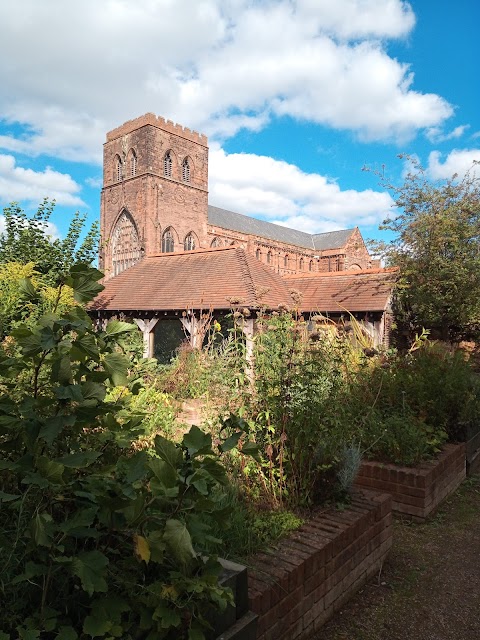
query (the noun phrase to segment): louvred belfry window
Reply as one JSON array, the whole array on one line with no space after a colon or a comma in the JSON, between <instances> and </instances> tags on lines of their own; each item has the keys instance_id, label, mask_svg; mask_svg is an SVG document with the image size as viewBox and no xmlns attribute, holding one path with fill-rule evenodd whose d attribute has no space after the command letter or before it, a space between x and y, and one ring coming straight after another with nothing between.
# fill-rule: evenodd
<instances>
[{"instance_id":1,"label":"louvred belfry window","mask_svg":"<svg viewBox=\"0 0 480 640\"><path fill-rule=\"evenodd\" d=\"M190 166L188 158L185 158L182 164L182 178L183 182L189 183L190 181Z\"/></svg>"},{"instance_id":2,"label":"louvred belfry window","mask_svg":"<svg viewBox=\"0 0 480 640\"><path fill-rule=\"evenodd\" d=\"M167 177L172 177L172 156L170 152L165 153L164 162L164 175Z\"/></svg>"},{"instance_id":3,"label":"louvred belfry window","mask_svg":"<svg viewBox=\"0 0 480 640\"><path fill-rule=\"evenodd\" d=\"M119 156L117 156L115 161L116 163L116 180L120 182L123 178L123 165L121 160Z\"/></svg>"},{"instance_id":4,"label":"louvred belfry window","mask_svg":"<svg viewBox=\"0 0 480 640\"><path fill-rule=\"evenodd\" d=\"M130 166L130 171L131 177L135 176L137 172L137 157L135 153L136 152L132 152Z\"/></svg>"}]
</instances>

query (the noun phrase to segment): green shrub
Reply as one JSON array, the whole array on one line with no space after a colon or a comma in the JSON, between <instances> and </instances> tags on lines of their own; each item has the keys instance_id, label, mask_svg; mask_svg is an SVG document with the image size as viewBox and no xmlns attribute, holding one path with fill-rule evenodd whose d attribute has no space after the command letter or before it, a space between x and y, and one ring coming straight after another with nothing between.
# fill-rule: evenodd
<instances>
[{"instance_id":1,"label":"green shrub","mask_svg":"<svg viewBox=\"0 0 480 640\"><path fill-rule=\"evenodd\" d=\"M128 384L129 359L122 355L124 338L137 328L119 321L110 322L104 331L95 331L86 312L79 306L64 314L49 313L32 327L20 326L13 334L18 349L13 356L0 351L0 465L2 484L0 495L0 564L1 638L86 639L92 637L135 639L198 640L208 636L211 616L231 602L231 593L217 585L221 565L207 554L207 545L220 544L217 533L230 513L213 498L219 485L226 482L225 468L219 463L219 450L212 449L212 437L194 426L178 445L157 434L152 455L131 445L143 432L141 415L129 415L122 395L106 400L110 387ZM103 274L82 265L73 268L68 281L80 303L88 300L102 288L95 282ZM219 444L222 451L232 450L242 435L237 430Z\"/></svg>"}]
</instances>

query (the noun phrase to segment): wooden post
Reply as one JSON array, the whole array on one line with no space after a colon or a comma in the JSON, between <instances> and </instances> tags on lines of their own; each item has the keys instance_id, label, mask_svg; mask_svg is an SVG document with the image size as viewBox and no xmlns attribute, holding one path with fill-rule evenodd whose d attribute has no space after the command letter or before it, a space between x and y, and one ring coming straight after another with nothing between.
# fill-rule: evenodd
<instances>
[{"instance_id":1,"label":"wooden post","mask_svg":"<svg viewBox=\"0 0 480 640\"><path fill-rule=\"evenodd\" d=\"M253 366L254 332L254 321L252 317L248 319L244 319L242 323L242 330L246 338L246 373L249 380L251 384L253 384L254 374Z\"/></svg>"},{"instance_id":2,"label":"wooden post","mask_svg":"<svg viewBox=\"0 0 480 640\"><path fill-rule=\"evenodd\" d=\"M144 349L143 355L145 358L149 358L153 357L154 345L154 337L153 330L157 323L159 319L157 318L153 318L146 320L135 318L134 321L142 332L143 333Z\"/></svg>"}]
</instances>

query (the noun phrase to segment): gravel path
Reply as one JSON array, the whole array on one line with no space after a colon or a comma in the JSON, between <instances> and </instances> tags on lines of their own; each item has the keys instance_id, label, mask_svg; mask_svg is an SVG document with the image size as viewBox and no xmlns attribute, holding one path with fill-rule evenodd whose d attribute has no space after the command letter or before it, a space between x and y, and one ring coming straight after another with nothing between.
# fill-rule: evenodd
<instances>
[{"instance_id":1,"label":"gravel path","mask_svg":"<svg viewBox=\"0 0 480 640\"><path fill-rule=\"evenodd\" d=\"M480 475L467 480L432 519L422 525L396 522L394 548L380 575L360 591L313 640L480 640Z\"/></svg>"}]
</instances>

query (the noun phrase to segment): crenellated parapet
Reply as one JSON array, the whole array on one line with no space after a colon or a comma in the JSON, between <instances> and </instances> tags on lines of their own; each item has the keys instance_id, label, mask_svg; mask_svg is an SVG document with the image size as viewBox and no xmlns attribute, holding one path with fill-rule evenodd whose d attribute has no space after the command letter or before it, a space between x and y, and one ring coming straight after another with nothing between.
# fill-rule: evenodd
<instances>
[{"instance_id":1,"label":"crenellated parapet","mask_svg":"<svg viewBox=\"0 0 480 640\"><path fill-rule=\"evenodd\" d=\"M128 121L107 133L106 138L107 142L115 140L141 128L148 125L154 126L164 131L186 139L206 147L208 146L208 139L206 135L199 133L181 125L177 124L170 120L166 120L162 117L152 113L148 113L136 118Z\"/></svg>"}]
</instances>

